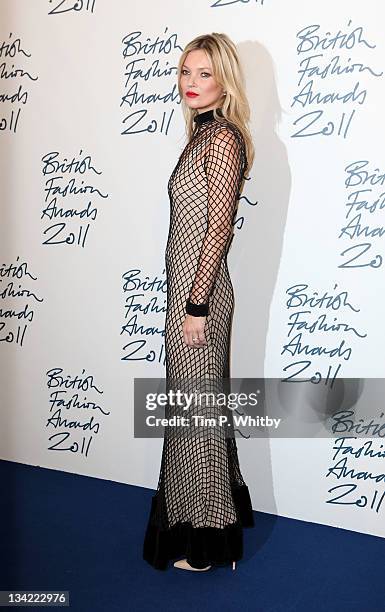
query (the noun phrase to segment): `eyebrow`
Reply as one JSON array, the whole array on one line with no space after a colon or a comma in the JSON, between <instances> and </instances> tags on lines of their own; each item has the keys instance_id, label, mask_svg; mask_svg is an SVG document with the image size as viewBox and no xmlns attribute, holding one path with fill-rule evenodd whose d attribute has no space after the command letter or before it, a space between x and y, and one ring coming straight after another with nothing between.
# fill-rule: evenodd
<instances>
[{"instance_id":1,"label":"eyebrow","mask_svg":"<svg viewBox=\"0 0 385 612\"><path fill-rule=\"evenodd\" d=\"M198 67L198 69L206 69L210 70L210 68L206 66L202 66L204 67ZM188 67L186 64L183 64L183 67L189 68Z\"/></svg>"}]
</instances>

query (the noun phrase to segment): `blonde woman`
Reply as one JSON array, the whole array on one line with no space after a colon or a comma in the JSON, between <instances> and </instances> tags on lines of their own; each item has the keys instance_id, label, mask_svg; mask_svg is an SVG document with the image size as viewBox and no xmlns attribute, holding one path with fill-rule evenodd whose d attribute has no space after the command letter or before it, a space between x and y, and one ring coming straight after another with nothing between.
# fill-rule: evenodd
<instances>
[{"instance_id":1,"label":"blonde woman","mask_svg":"<svg viewBox=\"0 0 385 612\"><path fill-rule=\"evenodd\" d=\"M254 151L248 127L249 107L244 88L244 79L234 43L225 34L213 33L196 37L185 47L178 64L178 87L186 123L187 143L169 179L170 225L166 249L167 307L165 330L166 379L201 379L222 380L230 377L229 360L231 320L235 301L227 264L227 254L233 234L233 222L244 179L252 166ZM199 436L165 436L157 491L153 497L143 548L143 558L157 569L166 569L170 560L182 557L174 563L174 567L194 571L205 571L216 565L234 564L243 556L243 527L252 527L254 523L249 491L241 475L235 438L216 431ZM173 410L168 406L168 417Z\"/></svg>"}]
</instances>

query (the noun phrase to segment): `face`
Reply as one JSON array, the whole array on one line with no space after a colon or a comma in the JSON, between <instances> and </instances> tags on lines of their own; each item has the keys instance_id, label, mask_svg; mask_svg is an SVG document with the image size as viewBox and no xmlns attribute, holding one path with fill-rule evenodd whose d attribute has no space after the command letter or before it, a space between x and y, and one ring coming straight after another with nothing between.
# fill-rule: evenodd
<instances>
[{"instance_id":1,"label":"face","mask_svg":"<svg viewBox=\"0 0 385 612\"><path fill-rule=\"evenodd\" d=\"M198 49L189 52L181 68L180 83L184 101L190 108L195 109L200 113L216 108L221 106L223 97L223 88L214 80L211 61L204 50ZM189 96L190 93L197 94Z\"/></svg>"}]
</instances>

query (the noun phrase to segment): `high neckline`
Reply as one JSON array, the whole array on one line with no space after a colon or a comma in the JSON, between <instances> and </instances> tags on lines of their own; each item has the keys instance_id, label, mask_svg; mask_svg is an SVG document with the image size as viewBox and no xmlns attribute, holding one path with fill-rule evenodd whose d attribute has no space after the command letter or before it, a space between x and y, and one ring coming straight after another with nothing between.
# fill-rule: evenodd
<instances>
[{"instance_id":1,"label":"high neckline","mask_svg":"<svg viewBox=\"0 0 385 612\"><path fill-rule=\"evenodd\" d=\"M214 120L214 109L212 109L205 111L206 112L196 114L193 119L196 123L196 124L200 125L204 123L209 121ZM223 116L220 108L215 109L217 110L219 116Z\"/></svg>"}]
</instances>

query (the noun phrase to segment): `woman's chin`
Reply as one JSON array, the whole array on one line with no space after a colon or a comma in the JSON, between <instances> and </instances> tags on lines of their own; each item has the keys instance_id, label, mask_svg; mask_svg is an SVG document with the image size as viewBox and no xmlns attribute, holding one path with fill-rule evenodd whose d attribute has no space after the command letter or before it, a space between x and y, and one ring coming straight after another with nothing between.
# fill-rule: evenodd
<instances>
[{"instance_id":1,"label":"woman's chin","mask_svg":"<svg viewBox=\"0 0 385 612\"><path fill-rule=\"evenodd\" d=\"M196 98L190 98L186 97L185 100L188 106L195 109L195 108L199 108L201 104L198 97Z\"/></svg>"}]
</instances>

